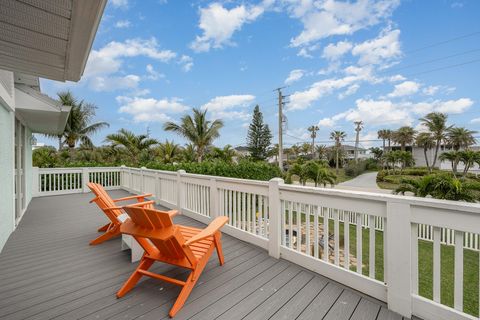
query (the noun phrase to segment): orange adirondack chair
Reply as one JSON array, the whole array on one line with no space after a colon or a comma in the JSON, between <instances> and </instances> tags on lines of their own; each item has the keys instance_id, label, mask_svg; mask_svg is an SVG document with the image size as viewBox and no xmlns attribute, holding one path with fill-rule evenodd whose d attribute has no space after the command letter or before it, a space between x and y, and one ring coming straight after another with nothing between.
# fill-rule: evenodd
<instances>
[{"instance_id":1,"label":"orange adirondack chair","mask_svg":"<svg viewBox=\"0 0 480 320\"><path fill-rule=\"evenodd\" d=\"M144 202L146 197L152 196L152 194L135 195L117 199L112 199L105 190L102 185L90 182L87 185L94 194L96 196L89 203L95 202L108 218L111 221L97 230L104 233L90 242L90 245L96 245L120 235L120 226L128 216L123 212L122 208L114 204L117 202L135 199L139 202ZM149 204L152 208L153 205Z\"/></svg>"},{"instance_id":2,"label":"orange adirondack chair","mask_svg":"<svg viewBox=\"0 0 480 320\"><path fill-rule=\"evenodd\" d=\"M184 304L200 276L212 253L216 249L220 265L225 264L221 244L221 235L220 228L228 221L228 217L218 217L214 220L204 229L200 229L173 224L171 213L148 208L142 204L133 204L123 207L130 218L122 224L120 228L122 233L132 235L143 248L145 253L136 269L117 293L117 298L121 298L135 286L142 276L147 276L171 283L183 287L177 299L169 313L169 317L174 317ZM147 271L157 261L192 270L187 279L183 281Z\"/></svg>"}]
</instances>

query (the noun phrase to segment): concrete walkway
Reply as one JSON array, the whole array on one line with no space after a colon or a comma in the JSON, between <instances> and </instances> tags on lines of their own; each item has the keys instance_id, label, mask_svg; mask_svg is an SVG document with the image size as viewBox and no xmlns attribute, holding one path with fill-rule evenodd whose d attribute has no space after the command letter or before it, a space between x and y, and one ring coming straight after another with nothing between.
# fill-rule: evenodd
<instances>
[{"instance_id":1,"label":"concrete walkway","mask_svg":"<svg viewBox=\"0 0 480 320\"><path fill-rule=\"evenodd\" d=\"M340 183L334 187L337 189L370 192L385 193L390 194L391 192L390 190L382 189L377 186L376 180L377 172L369 172L360 175L350 180Z\"/></svg>"}]
</instances>

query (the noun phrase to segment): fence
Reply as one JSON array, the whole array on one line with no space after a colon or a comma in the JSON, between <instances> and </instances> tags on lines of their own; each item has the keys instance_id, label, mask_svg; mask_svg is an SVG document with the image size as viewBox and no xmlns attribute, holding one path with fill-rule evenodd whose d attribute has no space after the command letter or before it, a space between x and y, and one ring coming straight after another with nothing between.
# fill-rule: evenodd
<instances>
[{"instance_id":1,"label":"fence","mask_svg":"<svg viewBox=\"0 0 480 320\"><path fill-rule=\"evenodd\" d=\"M120 188L137 193L152 192L157 203L171 209L178 209L184 214L205 223L220 215L229 216L229 221L222 231L235 237L267 249L271 256L291 261L387 303L390 309L405 316L415 315L425 319L477 319L479 295L479 252L470 249L477 249L480 226L480 205L430 199L287 185L277 178L268 182L188 174L182 171L173 172L122 167L115 168L57 169L39 169L37 195L45 195L85 191L76 181L82 176L82 183L91 179L99 179L111 188ZM54 183L50 188L50 181L61 181ZM72 188L61 188L66 185Z\"/></svg>"}]
</instances>

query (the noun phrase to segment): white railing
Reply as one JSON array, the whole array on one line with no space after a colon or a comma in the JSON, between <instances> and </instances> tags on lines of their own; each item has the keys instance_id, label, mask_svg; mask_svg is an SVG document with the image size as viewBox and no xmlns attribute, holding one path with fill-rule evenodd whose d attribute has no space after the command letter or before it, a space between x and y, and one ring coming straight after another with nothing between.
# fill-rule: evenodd
<instances>
[{"instance_id":1,"label":"white railing","mask_svg":"<svg viewBox=\"0 0 480 320\"><path fill-rule=\"evenodd\" d=\"M121 188L134 193L152 193L157 203L168 208L180 210L183 214L205 223L223 214L230 218L223 232L266 249L271 256L291 261L387 303L390 309L408 317L414 315L426 319L476 319L479 298L479 257L478 248L478 239L480 231L480 205L458 202L340 190L287 185L277 178L268 182L189 174L183 171L173 172L122 167L115 168L53 169L39 169L38 185L43 188L39 195L86 191L73 178L70 190L50 186L50 181L59 181L55 174L63 176L60 181L69 180L72 175L91 178L100 173L99 178L112 173L120 179L104 178L111 188Z\"/></svg>"}]
</instances>

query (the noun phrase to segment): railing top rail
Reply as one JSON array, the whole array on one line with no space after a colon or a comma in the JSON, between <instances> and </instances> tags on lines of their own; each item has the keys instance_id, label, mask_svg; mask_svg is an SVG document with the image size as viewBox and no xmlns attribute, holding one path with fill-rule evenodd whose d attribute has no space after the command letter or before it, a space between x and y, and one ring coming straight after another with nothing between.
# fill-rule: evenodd
<instances>
[{"instance_id":1,"label":"railing top rail","mask_svg":"<svg viewBox=\"0 0 480 320\"><path fill-rule=\"evenodd\" d=\"M425 198L379 193L359 191L334 189L320 188L307 186L289 185L284 184L280 186L280 191L286 191L308 193L338 197L349 198L354 198L382 202L407 203L414 206L432 207L442 209L471 212L480 215L480 204L456 201L435 199L431 198Z\"/></svg>"},{"instance_id":2,"label":"railing top rail","mask_svg":"<svg viewBox=\"0 0 480 320\"><path fill-rule=\"evenodd\" d=\"M108 170L112 170L119 171L123 168L119 167L64 167L62 168L38 168L38 169L40 172L45 171L71 171L69 170L76 171L81 171L84 169L91 170L89 171L97 170L101 171Z\"/></svg>"}]
</instances>

